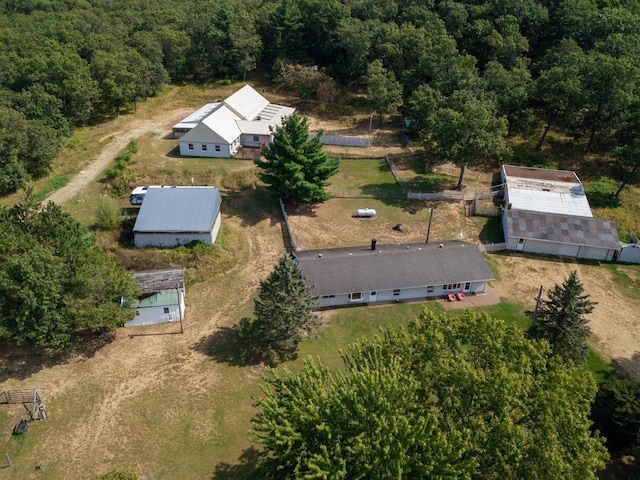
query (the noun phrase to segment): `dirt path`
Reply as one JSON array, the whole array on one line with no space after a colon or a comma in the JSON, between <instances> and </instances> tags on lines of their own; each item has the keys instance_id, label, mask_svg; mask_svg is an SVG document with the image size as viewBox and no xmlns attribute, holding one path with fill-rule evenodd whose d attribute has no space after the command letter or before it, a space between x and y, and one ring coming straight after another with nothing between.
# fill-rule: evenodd
<instances>
[{"instance_id":1,"label":"dirt path","mask_svg":"<svg viewBox=\"0 0 640 480\"><path fill-rule=\"evenodd\" d=\"M169 132L173 124L190 113L193 108L184 108L177 110L171 110L170 112L155 116L152 121L134 117L125 124L124 128L108 135L111 139L104 149L79 172L69 183L46 198L45 202L50 200L61 205L65 204L92 182L98 178L101 173L107 169L109 165L130 141L155 131Z\"/></svg>"}]
</instances>

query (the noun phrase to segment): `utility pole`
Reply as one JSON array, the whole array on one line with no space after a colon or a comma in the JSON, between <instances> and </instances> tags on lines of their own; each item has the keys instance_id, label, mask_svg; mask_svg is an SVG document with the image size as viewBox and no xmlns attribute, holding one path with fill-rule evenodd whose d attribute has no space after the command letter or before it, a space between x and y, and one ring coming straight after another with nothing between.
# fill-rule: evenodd
<instances>
[{"instance_id":1,"label":"utility pole","mask_svg":"<svg viewBox=\"0 0 640 480\"><path fill-rule=\"evenodd\" d=\"M543 286L541 284L539 291L537 299L535 308L532 315L532 326L534 325L537 313L540 307L541 301L541 297L544 290Z\"/></svg>"},{"instance_id":2,"label":"utility pole","mask_svg":"<svg viewBox=\"0 0 640 480\"><path fill-rule=\"evenodd\" d=\"M429 243L429 239L433 215L434 207L431 207L430 210L430 214L429 218L428 229L425 243Z\"/></svg>"}]
</instances>

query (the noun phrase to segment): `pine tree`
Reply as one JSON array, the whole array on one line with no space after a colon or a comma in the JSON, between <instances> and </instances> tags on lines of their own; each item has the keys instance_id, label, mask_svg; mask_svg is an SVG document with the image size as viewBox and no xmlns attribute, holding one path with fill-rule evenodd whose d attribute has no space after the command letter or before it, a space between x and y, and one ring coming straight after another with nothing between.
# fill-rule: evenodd
<instances>
[{"instance_id":1,"label":"pine tree","mask_svg":"<svg viewBox=\"0 0 640 480\"><path fill-rule=\"evenodd\" d=\"M326 201L333 196L324 189L327 185L327 180L337 172L340 163L340 159L322 151L322 144L320 140L322 132L318 133L313 139L309 139L309 132L307 124L307 118L294 114L285 119L282 126L275 130L271 144L267 147L263 147L262 152L264 159L255 160L256 165L263 170L257 176L267 184L285 200L307 203L317 203Z\"/></svg>"},{"instance_id":2,"label":"pine tree","mask_svg":"<svg viewBox=\"0 0 640 480\"><path fill-rule=\"evenodd\" d=\"M573 271L561 286L557 284L548 293L548 299L543 301L541 308L537 311L534 322L527 333L530 338L539 339L543 338L548 340L554 353L564 359L574 361L577 365L585 360L588 351L587 340L591 332L585 316L593 311L596 303L589 300L589 295L583 295L584 288L577 276L577 272Z\"/></svg>"},{"instance_id":3,"label":"pine tree","mask_svg":"<svg viewBox=\"0 0 640 480\"><path fill-rule=\"evenodd\" d=\"M260 342L264 349L271 352L276 358L284 359L292 355L297 348L299 342L310 334L319 324L319 320L312 312L317 305L317 298L312 293L312 288L306 283L296 259L287 253L279 261L274 270L266 280L261 282L259 291L254 303L254 312L255 318L252 325L252 335L256 341Z\"/></svg>"}]
</instances>

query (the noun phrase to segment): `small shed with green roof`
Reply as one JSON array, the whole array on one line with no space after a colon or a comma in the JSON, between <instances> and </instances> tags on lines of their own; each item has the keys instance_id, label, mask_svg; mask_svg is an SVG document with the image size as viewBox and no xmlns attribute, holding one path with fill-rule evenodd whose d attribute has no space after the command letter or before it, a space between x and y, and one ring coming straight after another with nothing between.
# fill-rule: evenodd
<instances>
[{"instance_id":1,"label":"small shed with green roof","mask_svg":"<svg viewBox=\"0 0 640 480\"><path fill-rule=\"evenodd\" d=\"M133 276L140 286L143 294L137 299L131 300L123 300L123 306L135 309L136 313L134 319L126 323L125 327L149 325L176 322L181 322L184 318L185 306L184 268L180 269L167 269L135 272Z\"/></svg>"}]
</instances>

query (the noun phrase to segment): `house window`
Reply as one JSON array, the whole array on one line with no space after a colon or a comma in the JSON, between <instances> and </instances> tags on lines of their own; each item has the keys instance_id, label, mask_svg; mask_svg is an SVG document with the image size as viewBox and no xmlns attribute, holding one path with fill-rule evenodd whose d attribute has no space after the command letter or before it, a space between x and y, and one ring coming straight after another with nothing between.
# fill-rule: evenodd
<instances>
[{"instance_id":1,"label":"house window","mask_svg":"<svg viewBox=\"0 0 640 480\"><path fill-rule=\"evenodd\" d=\"M393 291L393 295L395 296L399 296L400 294L400 289L394 289Z\"/></svg>"},{"instance_id":2,"label":"house window","mask_svg":"<svg viewBox=\"0 0 640 480\"><path fill-rule=\"evenodd\" d=\"M371 293L370 291L370 295L375 296L377 295L377 292L376 291L372 291Z\"/></svg>"},{"instance_id":3,"label":"house window","mask_svg":"<svg viewBox=\"0 0 640 480\"><path fill-rule=\"evenodd\" d=\"M207 151L207 146L206 144L202 144L201 147L202 151Z\"/></svg>"},{"instance_id":4,"label":"house window","mask_svg":"<svg viewBox=\"0 0 640 480\"><path fill-rule=\"evenodd\" d=\"M519 238L518 242L519 244L523 244L524 242L524 238Z\"/></svg>"},{"instance_id":5,"label":"house window","mask_svg":"<svg viewBox=\"0 0 640 480\"><path fill-rule=\"evenodd\" d=\"M253 141L255 142L259 142L259 137L258 135L254 135L253 137Z\"/></svg>"},{"instance_id":6,"label":"house window","mask_svg":"<svg viewBox=\"0 0 640 480\"><path fill-rule=\"evenodd\" d=\"M349 299L352 300L361 300L362 298L362 293L360 292L357 292L349 294Z\"/></svg>"},{"instance_id":7,"label":"house window","mask_svg":"<svg viewBox=\"0 0 640 480\"><path fill-rule=\"evenodd\" d=\"M221 145L215 145L215 147L214 147L216 152L220 152L221 151L220 146Z\"/></svg>"},{"instance_id":8,"label":"house window","mask_svg":"<svg viewBox=\"0 0 640 480\"><path fill-rule=\"evenodd\" d=\"M427 292L429 293L433 293L434 291L434 287L432 286L428 286L427 288Z\"/></svg>"},{"instance_id":9,"label":"house window","mask_svg":"<svg viewBox=\"0 0 640 480\"><path fill-rule=\"evenodd\" d=\"M330 298L335 298L335 295L323 295L322 297L323 299Z\"/></svg>"},{"instance_id":10,"label":"house window","mask_svg":"<svg viewBox=\"0 0 640 480\"><path fill-rule=\"evenodd\" d=\"M188 149L190 150L194 150L194 145L193 143L189 143L188 145Z\"/></svg>"},{"instance_id":11,"label":"house window","mask_svg":"<svg viewBox=\"0 0 640 480\"><path fill-rule=\"evenodd\" d=\"M447 284L443 286L443 290L452 290L459 289L461 285L460 283L457 283L453 284Z\"/></svg>"},{"instance_id":12,"label":"house window","mask_svg":"<svg viewBox=\"0 0 640 480\"><path fill-rule=\"evenodd\" d=\"M170 310L169 309L168 307L164 307L164 313L167 314L168 314Z\"/></svg>"},{"instance_id":13,"label":"house window","mask_svg":"<svg viewBox=\"0 0 640 480\"><path fill-rule=\"evenodd\" d=\"M467 290L471 289L470 288L470 282L466 282L465 285L464 289Z\"/></svg>"}]
</instances>

